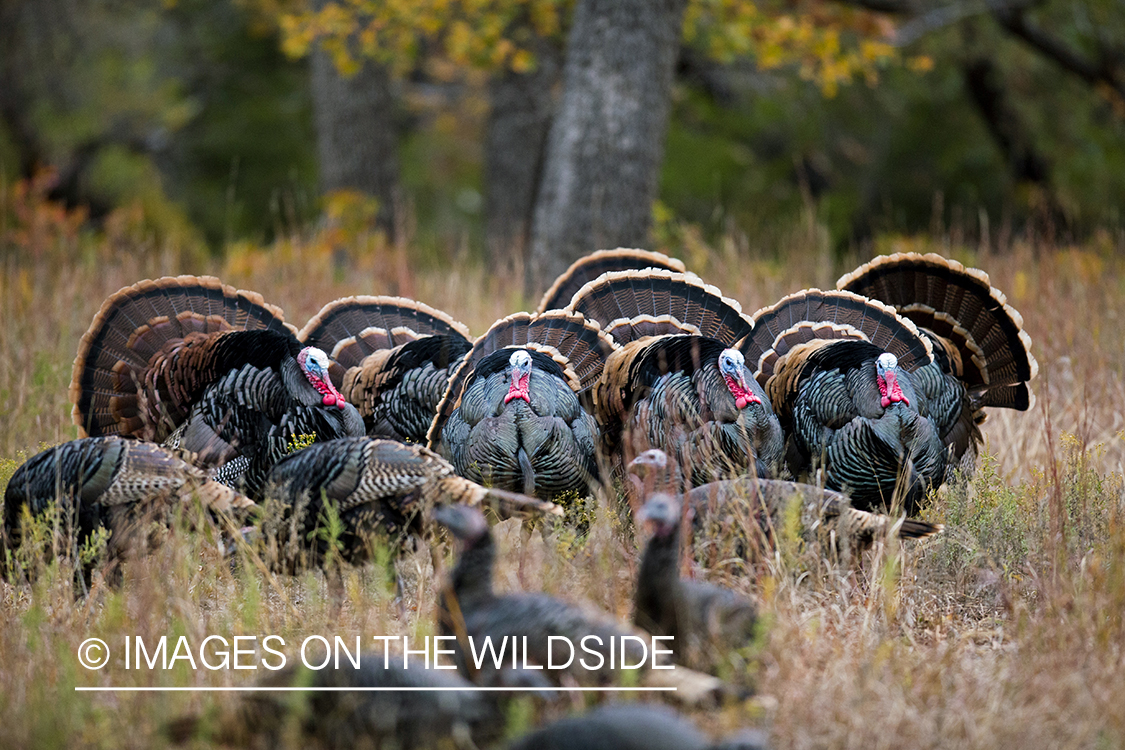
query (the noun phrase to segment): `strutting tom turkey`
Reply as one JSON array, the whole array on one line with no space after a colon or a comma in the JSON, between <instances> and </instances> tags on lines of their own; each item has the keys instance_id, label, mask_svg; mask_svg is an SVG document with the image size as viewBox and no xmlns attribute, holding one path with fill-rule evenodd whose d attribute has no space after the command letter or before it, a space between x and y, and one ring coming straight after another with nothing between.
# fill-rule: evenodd
<instances>
[{"instance_id":1,"label":"strutting tom turkey","mask_svg":"<svg viewBox=\"0 0 1125 750\"><path fill-rule=\"evenodd\" d=\"M339 299L325 305L298 334L299 340L327 351L331 360L330 374L345 398L356 406L364 420L368 436L425 444L426 434L447 387L452 370L471 347L472 340L467 328L444 312L410 299L384 296L359 296Z\"/></svg>"},{"instance_id":2,"label":"strutting tom turkey","mask_svg":"<svg viewBox=\"0 0 1125 750\"><path fill-rule=\"evenodd\" d=\"M839 279L837 288L855 292L890 305L903 317L910 319L933 344L934 362L915 371L912 376L930 403L930 410L943 442L951 451L954 462L979 446L981 439L979 426L985 419L984 407L1004 407L1022 411L1029 408L1031 401L1028 383L1039 371L1020 313L1007 303L1004 293L992 286L988 274L935 254L900 253L878 257Z\"/></svg>"},{"instance_id":3,"label":"strutting tom turkey","mask_svg":"<svg viewBox=\"0 0 1125 750\"><path fill-rule=\"evenodd\" d=\"M772 406L747 367L742 353L732 345L753 331L753 324L736 303L695 277L658 269L607 273L578 290L568 308L598 321L621 347L610 356L595 391L595 410L607 452L624 462L649 447L658 447L691 463L691 478L696 484L749 471L764 476L775 476L782 470L783 434Z\"/></svg>"},{"instance_id":4,"label":"strutting tom turkey","mask_svg":"<svg viewBox=\"0 0 1125 750\"><path fill-rule=\"evenodd\" d=\"M459 474L482 484L546 498L573 491L584 495L599 476L595 453L597 426L587 407L589 393L614 345L595 323L574 312L552 311L535 315L519 313L500 320L478 339L452 378L429 433L430 447L447 455Z\"/></svg>"},{"instance_id":5,"label":"strutting tom turkey","mask_svg":"<svg viewBox=\"0 0 1125 750\"><path fill-rule=\"evenodd\" d=\"M789 465L796 473L811 467L823 469L825 486L846 493L861 510L891 507L897 487L908 513L914 515L927 491L942 482L947 455L931 413L931 405L917 385L912 373L933 361L931 343L906 319L884 304L849 292L810 289L793 294L755 314L755 330L739 344L748 362L755 363L755 375L765 388L790 439Z\"/></svg>"},{"instance_id":6,"label":"strutting tom turkey","mask_svg":"<svg viewBox=\"0 0 1125 750\"><path fill-rule=\"evenodd\" d=\"M144 281L123 289L107 299L80 343L70 388L74 419L84 436L121 435L163 442L193 454L199 466L220 467L217 475L256 498L269 468L288 453L295 438L314 434L318 441L363 434L363 422L355 408L338 392L329 378L327 354L315 347L301 345L279 309L265 303L257 293L237 290L211 277L178 276Z\"/></svg>"}]
</instances>

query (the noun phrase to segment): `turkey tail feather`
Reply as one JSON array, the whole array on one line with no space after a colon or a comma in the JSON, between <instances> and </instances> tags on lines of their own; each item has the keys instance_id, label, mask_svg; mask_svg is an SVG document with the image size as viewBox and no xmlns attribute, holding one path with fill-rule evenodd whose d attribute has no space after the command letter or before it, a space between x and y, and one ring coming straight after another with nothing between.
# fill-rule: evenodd
<instances>
[{"instance_id":1,"label":"turkey tail feather","mask_svg":"<svg viewBox=\"0 0 1125 750\"><path fill-rule=\"evenodd\" d=\"M856 339L868 341L883 350L894 354L903 368L909 371L933 361L932 346L911 321L899 315L886 304L846 291L825 291L810 289L791 294L774 305L759 310L754 316L755 330L737 344L749 363L753 363L760 383L771 374L773 363L790 350L814 340Z\"/></svg>"},{"instance_id":2,"label":"turkey tail feather","mask_svg":"<svg viewBox=\"0 0 1125 750\"><path fill-rule=\"evenodd\" d=\"M1022 315L1008 304L1004 293L993 287L987 274L936 254L899 253L876 258L839 279L837 287L878 299L897 309L900 314L950 342L960 357L956 373L969 387L984 386L995 388L1028 381L1035 377L1039 366L1030 351L1031 339L1023 329ZM1019 409L1025 400L1007 395L999 396L996 405Z\"/></svg>"},{"instance_id":3,"label":"turkey tail feather","mask_svg":"<svg viewBox=\"0 0 1125 750\"><path fill-rule=\"evenodd\" d=\"M558 516L562 515L562 508L556 504L518 493L484 487L464 478L454 475L450 475L438 479L435 484L435 499L445 504L456 504L490 508L499 518L504 519L532 514L553 515Z\"/></svg>"},{"instance_id":4,"label":"turkey tail feather","mask_svg":"<svg viewBox=\"0 0 1125 750\"><path fill-rule=\"evenodd\" d=\"M899 536L903 538L912 538L916 539L927 538L944 532L944 524L936 524L924 521L907 518L903 520L902 524L899 529Z\"/></svg>"},{"instance_id":5,"label":"turkey tail feather","mask_svg":"<svg viewBox=\"0 0 1125 750\"><path fill-rule=\"evenodd\" d=\"M389 296L354 296L335 300L325 305L298 333L298 340L319 347L344 368L356 366L366 357L376 351L389 349L426 336L441 335L462 339L466 344L472 344L472 337L467 327L442 311L411 299Z\"/></svg>"},{"instance_id":6,"label":"turkey tail feather","mask_svg":"<svg viewBox=\"0 0 1125 750\"><path fill-rule=\"evenodd\" d=\"M622 324L637 320L644 321L651 326L655 321L664 320L672 326L672 330L656 330L655 334L691 332L730 344L748 335L754 328L754 322L743 314L737 301L723 297L720 291L693 275L650 269L607 273L586 284L575 294L567 308L599 322L604 329L613 329L615 338L621 345L633 340L633 335L653 335L641 327L634 333L632 327Z\"/></svg>"},{"instance_id":7,"label":"turkey tail feather","mask_svg":"<svg viewBox=\"0 0 1125 750\"><path fill-rule=\"evenodd\" d=\"M654 269L662 269L684 274L687 270L682 262L661 253L637 249L618 248L613 250L600 250L579 259L558 277L540 301L536 311L540 313L566 306L576 292L589 282L608 272L629 270Z\"/></svg>"},{"instance_id":8,"label":"turkey tail feather","mask_svg":"<svg viewBox=\"0 0 1125 750\"><path fill-rule=\"evenodd\" d=\"M74 405L72 414L82 436L114 435L118 434L154 437L161 416L150 411L157 408L176 410L181 403L148 404L141 401L138 386L151 380L150 363L168 353L174 342L204 339L231 331L264 330L290 336L296 331L285 322L281 309L266 303L257 292L238 290L212 277L179 276L142 281L118 291L105 301L81 341L73 367L69 394Z\"/></svg>"}]
</instances>

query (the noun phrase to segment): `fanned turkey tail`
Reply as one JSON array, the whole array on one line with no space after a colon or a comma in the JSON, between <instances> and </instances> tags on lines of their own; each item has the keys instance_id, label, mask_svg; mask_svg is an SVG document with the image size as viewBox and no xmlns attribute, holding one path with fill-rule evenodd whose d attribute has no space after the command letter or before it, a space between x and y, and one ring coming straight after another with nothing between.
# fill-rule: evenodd
<instances>
[{"instance_id":1,"label":"fanned turkey tail","mask_svg":"<svg viewBox=\"0 0 1125 750\"><path fill-rule=\"evenodd\" d=\"M836 287L883 301L932 336L948 359L950 372L967 385L976 407L993 406L1023 410L1030 406L1030 393L1026 384L1037 375L1038 365L1031 351L1031 339L1023 329L1023 317L1008 303L1004 293L992 286L988 274L935 254L897 253L878 257L839 279Z\"/></svg>"},{"instance_id":2,"label":"fanned turkey tail","mask_svg":"<svg viewBox=\"0 0 1125 750\"><path fill-rule=\"evenodd\" d=\"M567 308L598 322L622 346L641 337L673 333L688 333L713 338L725 344L730 344L748 335L754 329L754 322L743 314L737 301L723 297L718 289L705 283L696 276L663 270L649 269L607 273L586 284L575 294Z\"/></svg>"},{"instance_id":3,"label":"fanned turkey tail","mask_svg":"<svg viewBox=\"0 0 1125 750\"><path fill-rule=\"evenodd\" d=\"M549 310L561 308L569 304L573 295L587 283L608 272L629 270L662 269L684 274L686 270L682 262L658 252L636 249L618 248L611 250L599 250L579 259L557 278L551 287L542 298L537 308L537 312L541 313Z\"/></svg>"},{"instance_id":4,"label":"fanned turkey tail","mask_svg":"<svg viewBox=\"0 0 1125 750\"><path fill-rule=\"evenodd\" d=\"M82 436L125 435L161 441L184 419L194 398L219 374L239 362L274 359L277 347L293 355L298 350L293 328L284 322L282 310L265 302L256 292L237 290L212 277L177 276L143 281L117 292L106 300L82 339L74 364L70 392L74 419ZM221 342L234 334L235 340Z\"/></svg>"},{"instance_id":5,"label":"fanned turkey tail","mask_svg":"<svg viewBox=\"0 0 1125 750\"><path fill-rule=\"evenodd\" d=\"M322 349L344 369L359 365L366 357L377 351L392 349L408 342L431 336L446 336L468 345L472 339L467 327L442 311L420 302L406 298L389 296L353 296L335 300L325 305L297 334L301 341Z\"/></svg>"}]
</instances>

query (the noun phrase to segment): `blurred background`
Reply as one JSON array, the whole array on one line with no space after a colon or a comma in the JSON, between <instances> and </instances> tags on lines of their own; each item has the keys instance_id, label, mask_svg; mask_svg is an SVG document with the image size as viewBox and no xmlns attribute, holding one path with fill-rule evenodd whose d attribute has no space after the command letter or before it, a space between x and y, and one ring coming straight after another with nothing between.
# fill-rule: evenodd
<instances>
[{"instance_id":1,"label":"blurred background","mask_svg":"<svg viewBox=\"0 0 1125 750\"><path fill-rule=\"evenodd\" d=\"M811 248L820 257L867 254L922 235L957 246L1002 252L1015 241L1125 250L1125 6L1118 0L340 0L0 0L0 254L38 254L62 236L73 253L92 247L176 253L180 271L240 253L277 252L280 240L316 233L341 269L355 253L397 247L411 265L473 260L526 275L529 295L583 251L621 245L668 249L686 259L713 253L780 261L795 248Z\"/></svg>"}]
</instances>

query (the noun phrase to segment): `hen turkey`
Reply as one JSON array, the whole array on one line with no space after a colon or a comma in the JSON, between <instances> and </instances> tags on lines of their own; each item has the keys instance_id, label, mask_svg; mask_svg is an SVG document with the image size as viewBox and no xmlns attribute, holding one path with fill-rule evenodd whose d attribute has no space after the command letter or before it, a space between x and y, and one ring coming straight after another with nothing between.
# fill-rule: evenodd
<instances>
[{"instance_id":1,"label":"hen turkey","mask_svg":"<svg viewBox=\"0 0 1125 750\"><path fill-rule=\"evenodd\" d=\"M931 415L930 404L914 381L913 372L933 361L931 345L910 322L882 303L843 291L825 292L813 289L795 293L755 314L755 330L738 345L749 361L757 363L756 378L763 384L790 438L789 466L796 471L811 467L824 469L826 487L845 492L857 507L865 510L891 506L897 487L911 516L928 490L942 481L947 454Z\"/></svg>"},{"instance_id":2,"label":"hen turkey","mask_svg":"<svg viewBox=\"0 0 1125 750\"><path fill-rule=\"evenodd\" d=\"M851 552L865 550L874 543L891 537L919 539L942 533L944 526L920 520L899 518L852 508L849 498L841 493L807 484L747 476L708 483L685 491L684 501L691 523L690 547L696 560L710 561L709 567L726 565L735 560L754 562L770 557L774 546L774 532L787 524L787 512L793 502L800 505L801 533L810 540L823 539L847 557ZM645 498L666 493L677 496L684 485L682 472L677 462L657 448L641 454L629 464L630 480L637 485L637 494Z\"/></svg>"},{"instance_id":3,"label":"hen turkey","mask_svg":"<svg viewBox=\"0 0 1125 750\"><path fill-rule=\"evenodd\" d=\"M298 339L328 352L332 362L330 373L346 399L357 407L364 420L368 435L424 444L427 432L446 389L452 369L469 350L472 342L468 329L445 313L413 300L403 298L362 296L342 298L329 303L298 333Z\"/></svg>"},{"instance_id":4,"label":"hen turkey","mask_svg":"<svg viewBox=\"0 0 1125 750\"><path fill-rule=\"evenodd\" d=\"M554 682L566 675L583 682L602 682L622 673L621 660L627 657L629 665L637 665L646 659L638 639L621 641L622 636L635 634L606 616L590 615L577 607L547 595L535 593L502 595L494 592L492 582L496 551L491 531L482 514L474 508L463 505L445 505L435 510L434 519L446 526L458 542L459 557L439 602L439 627L443 635L457 636L456 659L463 674L479 684L491 687L505 682L504 659L472 658L486 653L485 639L489 637L498 654L501 647L520 649L520 664L548 665L549 649L556 649L553 663L562 664L566 653L559 644L551 645L550 636L568 638L577 651L576 658L563 669L544 670L543 677ZM610 660L610 647L616 649L616 659ZM589 652L578 650L581 642Z\"/></svg>"},{"instance_id":5,"label":"hen turkey","mask_svg":"<svg viewBox=\"0 0 1125 750\"><path fill-rule=\"evenodd\" d=\"M706 582L681 579L679 571L680 547L681 501L676 495L660 492L649 495L636 520L652 524L653 532L644 550L634 598L634 625L654 635L674 637L676 661L698 669L711 669L722 663L725 653L751 643L757 622L757 608L754 602L728 588Z\"/></svg>"},{"instance_id":6,"label":"hen turkey","mask_svg":"<svg viewBox=\"0 0 1125 750\"><path fill-rule=\"evenodd\" d=\"M619 248L612 250L602 250L596 251L577 260L562 274L557 278L542 298L537 308L537 313L562 308L568 304L575 293L589 282L608 272L648 269L661 269L685 274L686 270L682 262L658 252L636 249Z\"/></svg>"},{"instance_id":7,"label":"hen turkey","mask_svg":"<svg viewBox=\"0 0 1125 750\"><path fill-rule=\"evenodd\" d=\"M993 287L987 274L936 254L899 253L876 258L838 280L836 287L882 301L895 309L900 316L910 319L933 344L934 362L915 370L912 378L928 400L932 417L945 445L951 449L954 461L979 446L985 407L1002 407L1023 411L1030 407L1029 381L1037 375L1038 367L1020 314L1008 304L1004 293Z\"/></svg>"},{"instance_id":8,"label":"hen turkey","mask_svg":"<svg viewBox=\"0 0 1125 750\"><path fill-rule=\"evenodd\" d=\"M422 446L404 444L394 441L362 437L339 439L310 446L277 463L268 475L266 497L280 501L286 510L279 528L272 521L266 531L281 543L281 559L296 561L305 555L307 539L316 538L317 527L328 528L327 503L331 503L342 527L338 540L345 559L356 561L368 557L373 536L400 542L406 534L420 534L422 521L436 504L455 503L492 508L501 518L522 512L557 514L562 511L551 503L510 492L486 488L456 475L451 464ZM319 559L327 552L326 540L319 539L314 557Z\"/></svg>"},{"instance_id":9,"label":"hen turkey","mask_svg":"<svg viewBox=\"0 0 1125 750\"><path fill-rule=\"evenodd\" d=\"M595 323L575 313L555 311L534 315L519 313L496 322L474 345L454 374L428 434L429 446L446 454L460 475L482 484L546 498L573 491L584 494L599 475L595 454L597 426L584 404L614 344Z\"/></svg>"},{"instance_id":10,"label":"hen turkey","mask_svg":"<svg viewBox=\"0 0 1125 750\"><path fill-rule=\"evenodd\" d=\"M96 528L109 529L108 552L112 559L127 549L148 520L163 518L179 504L197 497L209 511L217 513L236 513L254 506L250 500L211 478L206 472L184 461L169 451L153 443L111 436L75 440L47 449L28 460L10 477L4 497L4 546L11 550L19 549L22 540L21 519L25 516L38 517L57 507L63 527L74 530L76 549L81 549Z\"/></svg>"},{"instance_id":11,"label":"hen turkey","mask_svg":"<svg viewBox=\"0 0 1125 750\"><path fill-rule=\"evenodd\" d=\"M74 365L70 389L74 419L84 436L121 435L162 442L194 454L200 466L226 466L218 474L225 481L238 479L238 487L255 498L270 467L287 454L295 438L313 434L318 441L363 434L363 422L355 408L340 395L327 375L328 359L322 349L301 345L279 309L265 303L257 293L236 290L211 277L179 276L141 282L121 290L107 299L82 339Z\"/></svg>"},{"instance_id":12,"label":"hen turkey","mask_svg":"<svg viewBox=\"0 0 1125 750\"><path fill-rule=\"evenodd\" d=\"M649 447L658 447L685 460L691 456L692 479L696 484L749 471L768 477L781 471L784 441L780 425L761 386L754 380L741 352L732 345L753 331L753 325L736 303L695 277L661 270L609 272L577 291L568 308L598 321L621 347L610 356L595 390L595 410L608 453L626 460Z\"/></svg>"}]
</instances>

